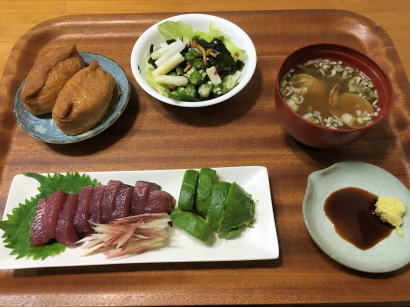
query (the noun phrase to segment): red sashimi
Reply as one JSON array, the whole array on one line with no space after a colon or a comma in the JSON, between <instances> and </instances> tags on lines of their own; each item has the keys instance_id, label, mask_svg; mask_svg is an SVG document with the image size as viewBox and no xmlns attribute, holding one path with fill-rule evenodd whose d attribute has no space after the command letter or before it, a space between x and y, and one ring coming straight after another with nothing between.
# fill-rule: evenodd
<instances>
[{"instance_id":1,"label":"red sashimi","mask_svg":"<svg viewBox=\"0 0 410 307\"><path fill-rule=\"evenodd\" d=\"M77 233L81 238L93 232L91 225L89 224L90 214L90 204L94 189L94 187L86 186L81 189L79 194L77 210L74 219L74 226Z\"/></svg>"},{"instance_id":2,"label":"red sashimi","mask_svg":"<svg viewBox=\"0 0 410 307\"><path fill-rule=\"evenodd\" d=\"M68 195L61 191L56 191L47 198L47 202L43 218L43 230L45 238L48 241L55 238L56 234L56 228L60 213L63 208L63 205Z\"/></svg>"},{"instance_id":3,"label":"red sashimi","mask_svg":"<svg viewBox=\"0 0 410 307\"><path fill-rule=\"evenodd\" d=\"M149 194L152 190L160 190L161 188L160 186L154 183L143 181L137 181L135 185L132 201L131 214L133 215L137 215L145 213L145 207L146 207Z\"/></svg>"},{"instance_id":4,"label":"red sashimi","mask_svg":"<svg viewBox=\"0 0 410 307\"><path fill-rule=\"evenodd\" d=\"M90 235L96 233L100 226L114 221L120 225L121 221L131 217L138 218L144 216L149 219L159 213L167 215L175 208L175 200L171 194L161 190L160 186L154 183L143 181L137 181L134 187L117 180L110 180L106 185L88 186L82 187L79 193L68 194L61 191L53 192L48 198L39 199L34 218L30 231L31 237L31 245L34 247L46 245L51 239L55 239L59 242L69 247L75 246L81 238L85 239ZM152 236L147 230L139 229L139 235ZM144 249L138 247L140 252Z\"/></svg>"},{"instance_id":5,"label":"red sashimi","mask_svg":"<svg viewBox=\"0 0 410 307\"><path fill-rule=\"evenodd\" d=\"M101 210L102 199L103 199L105 189L105 185L96 185L94 189L92 197L90 203L90 220L95 223L98 223L96 224L102 223Z\"/></svg>"},{"instance_id":6,"label":"red sashimi","mask_svg":"<svg viewBox=\"0 0 410 307\"><path fill-rule=\"evenodd\" d=\"M121 181L115 180L110 180L107 185L105 190L101 207L101 213L102 223L107 223L113 220L113 216L112 215L114 211L115 207L115 203L116 197L120 190L123 184Z\"/></svg>"},{"instance_id":7,"label":"red sashimi","mask_svg":"<svg viewBox=\"0 0 410 307\"><path fill-rule=\"evenodd\" d=\"M149 194L147 201L147 203L144 209L145 213L157 213L166 212L169 214L175 207L175 200L173 196L166 192L161 190L152 190Z\"/></svg>"},{"instance_id":8,"label":"red sashimi","mask_svg":"<svg viewBox=\"0 0 410 307\"><path fill-rule=\"evenodd\" d=\"M129 185L123 184L119 192L116 197L115 202L115 207L114 211L112 215L113 220L120 218L123 218L131 215L131 202L134 189L134 187Z\"/></svg>"},{"instance_id":9,"label":"red sashimi","mask_svg":"<svg viewBox=\"0 0 410 307\"><path fill-rule=\"evenodd\" d=\"M64 203L63 208L60 213L56 228L56 237L57 241L67 246L71 247L75 245L79 238L74 227L74 216L75 216L78 204L78 194L74 193L68 195Z\"/></svg>"},{"instance_id":10,"label":"red sashimi","mask_svg":"<svg viewBox=\"0 0 410 307\"><path fill-rule=\"evenodd\" d=\"M30 235L31 233L31 245L32 247L36 247L44 245L49 241L49 237L47 239L44 233L43 220L45 209L47 204L47 200L45 199L40 199L38 202L38 206L37 206L33 222L31 228Z\"/></svg>"}]
</instances>

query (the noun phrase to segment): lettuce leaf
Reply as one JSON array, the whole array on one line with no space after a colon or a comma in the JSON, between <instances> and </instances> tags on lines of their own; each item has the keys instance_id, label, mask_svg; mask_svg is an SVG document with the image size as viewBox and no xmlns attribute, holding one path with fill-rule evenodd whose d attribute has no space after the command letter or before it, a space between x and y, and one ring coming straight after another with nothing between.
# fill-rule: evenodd
<instances>
[{"instance_id":1,"label":"lettuce leaf","mask_svg":"<svg viewBox=\"0 0 410 307\"><path fill-rule=\"evenodd\" d=\"M164 36L165 40L176 39L188 38L190 41L194 35L193 36L193 31L191 25L183 22L181 21L176 22L172 21L166 21L158 25L158 29L160 33Z\"/></svg>"},{"instance_id":2,"label":"lettuce leaf","mask_svg":"<svg viewBox=\"0 0 410 307\"><path fill-rule=\"evenodd\" d=\"M170 97L171 95L171 91L169 87L163 84L162 84L155 82L154 78L152 74L153 69L151 69L147 68L147 69L144 76L146 81L152 88L165 97Z\"/></svg>"},{"instance_id":3,"label":"lettuce leaf","mask_svg":"<svg viewBox=\"0 0 410 307\"><path fill-rule=\"evenodd\" d=\"M234 88L239 82L240 76L241 76L241 72L240 71L236 71L235 74L229 75L223 78L221 86L222 86L223 90L224 93L228 92Z\"/></svg>"},{"instance_id":4,"label":"lettuce leaf","mask_svg":"<svg viewBox=\"0 0 410 307\"><path fill-rule=\"evenodd\" d=\"M44 260L48 257L57 255L65 251L66 246L55 241L43 246L31 248L31 241L30 232L36 209L39 199L47 197L54 192L59 190L68 193L79 193L83 186L94 186L99 183L96 179L92 180L88 175L82 175L75 172L64 175L56 173L52 175L49 174L46 176L34 173L24 173L24 175L35 179L41 184L38 188L40 193L34 197L27 199L24 203L13 209L12 214L7 214L7 220L0 221L0 227L4 232L2 237L6 247L12 249L9 255L16 255L16 259L27 257L36 260L40 259Z\"/></svg>"}]
</instances>

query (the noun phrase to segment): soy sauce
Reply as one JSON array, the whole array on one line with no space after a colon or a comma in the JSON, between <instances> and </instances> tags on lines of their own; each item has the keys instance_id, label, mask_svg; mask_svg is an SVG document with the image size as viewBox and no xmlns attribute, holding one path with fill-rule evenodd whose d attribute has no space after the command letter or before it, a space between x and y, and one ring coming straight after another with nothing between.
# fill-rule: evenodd
<instances>
[{"instance_id":1,"label":"soy sauce","mask_svg":"<svg viewBox=\"0 0 410 307\"><path fill-rule=\"evenodd\" d=\"M324 210L326 215L334 225L336 231L341 237L361 250L365 250L370 248L389 236L394 228L388 224L383 222L375 215L374 211L378 196L360 188L352 187L347 187L334 192L325 200Z\"/></svg>"}]
</instances>

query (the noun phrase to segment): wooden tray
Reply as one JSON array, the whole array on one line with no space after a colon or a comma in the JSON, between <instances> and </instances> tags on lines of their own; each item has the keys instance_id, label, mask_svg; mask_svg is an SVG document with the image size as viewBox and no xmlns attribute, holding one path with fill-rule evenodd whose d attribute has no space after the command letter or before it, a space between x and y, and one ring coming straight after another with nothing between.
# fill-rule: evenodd
<instances>
[{"instance_id":1,"label":"wooden tray","mask_svg":"<svg viewBox=\"0 0 410 307\"><path fill-rule=\"evenodd\" d=\"M131 49L139 35L150 26L172 14L83 15L57 18L38 25L23 36L13 48L0 83L0 213L2 215L12 177L25 171L38 172L145 170L260 165L268 167L280 247L280 258L272 261L116 265L92 267L52 268L0 272L0 300L4 305L26 304L43 305L156 305L304 303L409 301L410 275L408 266L392 273L374 275L357 272L336 263L322 252L309 237L303 222L301 207L309 173L341 161L358 160L378 165L399 178L405 185L410 186L410 106L409 101L410 87L394 46L387 33L371 20L349 12L332 10L292 11L220 12L213 14L232 21L245 30L254 41L258 55L258 64L254 77L242 93L224 103L206 108L181 108L163 104L147 95L135 82L129 65ZM378 60L391 76L395 91L395 102L392 112L381 126L363 139L347 147L334 150L315 150L298 144L278 125L275 111L273 85L279 65L287 54L304 45L321 42L333 42L348 45L363 51ZM14 121L12 106L14 93L32 65L36 54L48 44L62 44L68 41L76 41L79 51L102 54L117 61L126 71L132 86L130 102L121 118L102 134L83 142L65 145L46 144L29 136Z\"/></svg>"}]
</instances>

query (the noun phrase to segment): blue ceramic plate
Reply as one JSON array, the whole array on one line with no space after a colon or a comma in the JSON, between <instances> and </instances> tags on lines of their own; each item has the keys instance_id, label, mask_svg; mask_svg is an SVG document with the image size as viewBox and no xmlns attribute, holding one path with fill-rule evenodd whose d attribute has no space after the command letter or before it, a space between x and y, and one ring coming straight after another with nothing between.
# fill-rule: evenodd
<instances>
[{"instance_id":1,"label":"blue ceramic plate","mask_svg":"<svg viewBox=\"0 0 410 307\"><path fill-rule=\"evenodd\" d=\"M382 273L396 270L410 263L410 192L402 182L384 169L368 163L353 161L337 163L323 170L317 171L309 175L306 192L303 204L303 215L308 232L317 245L331 258L347 267L361 271L375 273ZM402 228L404 232L404 237L400 237L394 230L388 237L369 249L363 250L357 248L337 234L331 221L326 217L323 207L328 196L335 191L347 187L357 187L379 196L389 196L398 198L405 204L406 208Z\"/></svg>"},{"instance_id":2,"label":"blue ceramic plate","mask_svg":"<svg viewBox=\"0 0 410 307\"><path fill-rule=\"evenodd\" d=\"M102 68L113 75L117 82L121 90L121 94L117 102L110 107L107 113L99 123L92 129L81 134L74 136L68 135L64 133L57 127L49 114L38 116L31 113L25 108L21 99L21 92L25 79L22 83L16 93L14 101L14 114L17 121L22 128L30 135L42 141L50 143L57 143L61 144L79 142L90 138L102 132L113 124L123 112L129 100L130 94L130 84L123 69L114 61L98 54L84 53L80 53L84 60L86 65L89 65L92 60L97 60Z\"/></svg>"}]
</instances>

